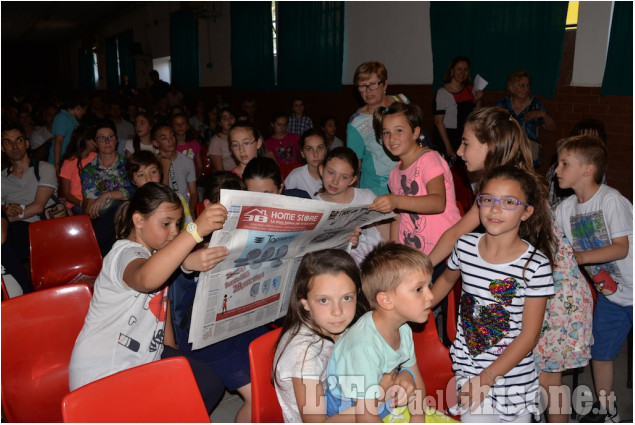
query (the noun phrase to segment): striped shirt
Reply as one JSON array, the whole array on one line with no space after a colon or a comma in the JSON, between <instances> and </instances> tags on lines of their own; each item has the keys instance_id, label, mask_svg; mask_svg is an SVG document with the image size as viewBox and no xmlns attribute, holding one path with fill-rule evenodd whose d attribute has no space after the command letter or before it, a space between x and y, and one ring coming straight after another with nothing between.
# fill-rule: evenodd
<instances>
[{"instance_id":1,"label":"striped shirt","mask_svg":"<svg viewBox=\"0 0 635 425\"><path fill-rule=\"evenodd\" d=\"M456 339L450 350L458 388L471 378L493 363L521 332L524 302L526 297L547 297L555 294L551 267L547 258L539 250L531 257L535 248L527 242L528 248L520 257L510 263L492 264L487 262L479 255L478 246L482 234L472 233L462 236L458 241L448 262L448 267L453 270L460 269L463 282ZM511 421L522 415L538 411L539 387L533 353L529 352L518 364L494 384L488 395L496 412L505 421ZM526 268L523 280L523 268L527 264Z\"/></svg>"}]
</instances>

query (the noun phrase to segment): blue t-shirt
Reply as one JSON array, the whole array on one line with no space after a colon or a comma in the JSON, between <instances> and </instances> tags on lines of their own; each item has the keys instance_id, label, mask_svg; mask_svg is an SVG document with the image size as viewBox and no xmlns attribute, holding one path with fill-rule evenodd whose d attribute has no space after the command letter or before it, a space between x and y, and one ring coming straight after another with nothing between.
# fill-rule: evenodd
<instances>
[{"instance_id":1,"label":"blue t-shirt","mask_svg":"<svg viewBox=\"0 0 635 425\"><path fill-rule=\"evenodd\" d=\"M61 166L61 161L70 143L71 136L78 123L77 119L66 110L62 109L54 119L52 127L53 140L57 135L63 136L64 138L59 160ZM54 164L54 147L52 146L49 153L48 163Z\"/></svg>"}]
</instances>

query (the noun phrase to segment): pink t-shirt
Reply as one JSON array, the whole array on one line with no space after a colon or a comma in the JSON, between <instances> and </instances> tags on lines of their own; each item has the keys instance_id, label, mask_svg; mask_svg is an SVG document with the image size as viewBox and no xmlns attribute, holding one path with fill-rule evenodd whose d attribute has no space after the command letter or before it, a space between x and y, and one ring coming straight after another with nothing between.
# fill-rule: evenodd
<instances>
[{"instance_id":1,"label":"pink t-shirt","mask_svg":"<svg viewBox=\"0 0 635 425\"><path fill-rule=\"evenodd\" d=\"M273 153L279 165L299 163L299 136L295 134L286 132L287 133L283 139L278 139L272 136L265 141L265 147L269 152Z\"/></svg>"},{"instance_id":2,"label":"pink t-shirt","mask_svg":"<svg viewBox=\"0 0 635 425\"><path fill-rule=\"evenodd\" d=\"M192 140L182 145L176 145L176 150L182 153L193 160L196 172L198 173L198 167L197 162L195 158L199 153L201 149L201 146L198 140Z\"/></svg>"},{"instance_id":3,"label":"pink t-shirt","mask_svg":"<svg viewBox=\"0 0 635 425\"><path fill-rule=\"evenodd\" d=\"M420 214L396 210L401 216L399 230L399 241L404 244L415 247L426 254L430 253L444 232L460 220L460 214L456 205L456 201L453 178L447 162L435 151L427 151L418 160L405 170L400 170L401 160L391 171L388 183L391 193L397 195L422 196L427 194L426 185L429 181L440 175L443 175L446 194L446 207L444 212L440 214Z\"/></svg>"},{"instance_id":4,"label":"pink t-shirt","mask_svg":"<svg viewBox=\"0 0 635 425\"><path fill-rule=\"evenodd\" d=\"M83 200L80 173L77 167L78 158L64 160L60 170L60 177L70 181L70 193L79 200ZM90 152L86 158L81 161L81 166L82 168L93 160L97 154L96 152ZM67 201L66 204L67 208L71 208L75 205Z\"/></svg>"}]
</instances>

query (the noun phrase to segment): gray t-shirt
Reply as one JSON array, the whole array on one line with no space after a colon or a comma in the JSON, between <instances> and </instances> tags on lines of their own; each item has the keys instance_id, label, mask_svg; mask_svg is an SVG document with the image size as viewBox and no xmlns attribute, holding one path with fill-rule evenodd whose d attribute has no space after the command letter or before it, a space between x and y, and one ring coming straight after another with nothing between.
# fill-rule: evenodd
<instances>
[{"instance_id":1,"label":"gray t-shirt","mask_svg":"<svg viewBox=\"0 0 635 425\"><path fill-rule=\"evenodd\" d=\"M39 187L53 188L55 196L57 194L58 182L55 168L50 164L46 162L39 162L39 168L40 182L36 179L33 167L29 167L20 178L12 174L8 174L9 167L2 171L1 177L2 201L2 205L7 205L12 203L20 205L27 205L33 203L35 199L36 193ZM27 222L32 222L39 221L40 217L36 215L23 220ZM50 197L46 204L47 207L53 204L53 200Z\"/></svg>"},{"instance_id":2,"label":"gray t-shirt","mask_svg":"<svg viewBox=\"0 0 635 425\"><path fill-rule=\"evenodd\" d=\"M189 182L196 182L196 174L193 160L180 152L177 151L176 159L173 161L168 178L169 186L184 197L189 203L189 194L187 184Z\"/></svg>"},{"instance_id":3,"label":"gray t-shirt","mask_svg":"<svg viewBox=\"0 0 635 425\"><path fill-rule=\"evenodd\" d=\"M72 354L69 367L69 385L71 391L96 380L124 370L160 359L163 348L163 342L167 309L168 287L151 293L141 293L126 285L123 280L123 273L130 262L140 258L150 258L151 254L145 247L138 243L124 239L116 242L104 259L102 269L95 282L93 295L84 325L76 341Z\"/></svg>"}]
</instances>

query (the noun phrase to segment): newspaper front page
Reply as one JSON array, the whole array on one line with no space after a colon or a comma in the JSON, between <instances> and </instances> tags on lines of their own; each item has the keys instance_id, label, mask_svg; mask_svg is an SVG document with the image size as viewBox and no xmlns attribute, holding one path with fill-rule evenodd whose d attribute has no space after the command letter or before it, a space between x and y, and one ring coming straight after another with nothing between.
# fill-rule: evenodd
<instances>
[{"instance_id":1,"label":"newspaper front page","mask_svg":"<svg viewBox=\"0 0 635 425\"><path fill-rule=\"evenodd\" d=\"M393 213L385 214L368 210L367 205L346 205L280 195L222 189L220 201L228 210L228 217L222 229L214 232L209 246L226 246L229 250L228 258L211 270L200 274L193 307L189 340L195 350L274 321L286 314L296 272L302 258L306 253L329 248L350 249L348 239L355 229L394 217Z\"/></svg>"}]
</instances>

